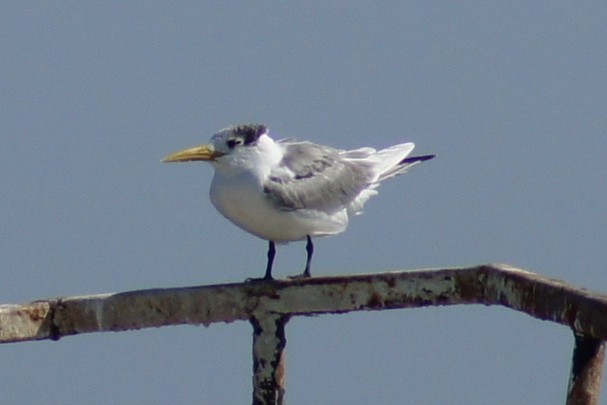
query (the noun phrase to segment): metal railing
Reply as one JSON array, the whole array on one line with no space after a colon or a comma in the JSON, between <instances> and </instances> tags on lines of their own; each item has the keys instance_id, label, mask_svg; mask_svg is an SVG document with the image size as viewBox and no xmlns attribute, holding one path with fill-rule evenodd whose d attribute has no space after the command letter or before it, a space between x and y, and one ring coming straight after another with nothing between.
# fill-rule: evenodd
<instances>
[{"instance_id":1,"label":"metal railing","mask_svg":"<svg viewBox=\"0 0 607 405\"><path fill-rule=\"evenodd\" d=\"M253 328L253 404L282 404L285 396L284 375L285 326L292 317L324 314L463 304L501 305L530 315L536 318L564 324L573 330L575 341L566 404L598 405L607 336L607 296L595 293L507 265L490 264L473 267L406 271L348 276L266 281L181 288L143 290L109 294L43 300L19 305L0 305L0 343L47 339L56 340L65 336L94 332L121 331L181 324L206 325L217 322L249 321Z\"/></svg>"}]
</instances>

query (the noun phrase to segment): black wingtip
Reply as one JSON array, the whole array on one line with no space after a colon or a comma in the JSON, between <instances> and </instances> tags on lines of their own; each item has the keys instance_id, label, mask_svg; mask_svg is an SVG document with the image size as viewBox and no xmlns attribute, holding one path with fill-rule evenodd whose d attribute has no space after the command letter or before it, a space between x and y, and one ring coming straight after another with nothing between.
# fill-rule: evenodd
<instances>
[{"instance_id":1,"label":"black wingtip","mask_svg":"<svg viewBox=\"0 0 607 405\"><path fill-rule=\"evenodd\" d=\"M436 157L436 155L424 155L420 156L408 157L404 159L399 163L400 165L417 163L418 162L423 162L432 159Z\"/></svg>"}]
</instances>

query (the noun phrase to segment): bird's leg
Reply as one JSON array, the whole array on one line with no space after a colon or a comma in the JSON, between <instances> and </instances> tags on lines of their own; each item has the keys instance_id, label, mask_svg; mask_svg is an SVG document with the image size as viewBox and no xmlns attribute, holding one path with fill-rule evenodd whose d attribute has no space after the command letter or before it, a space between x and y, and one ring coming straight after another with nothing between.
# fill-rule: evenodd
<instances>
[{"instance_id":1,"label":"bird's leg","mask_svg":"<svg viewBox=\"0 0 607 405\"><path fill-rule=\"evenodd\" d=\"M307 238L307 242L306 246L307 256L306 265L304 270L302 274L297 275L293 276L289 276L289 279L297 280L298 279L311 277L310 266L311 268L311 261L314 249L312 241L310 236L308 234Z\"/></svg>"},{"instance_id":2,"label":"bird's leg","mask_svg":"<svg viewBox=\"0 0 607 405\"><path fill-rule=\"evenodd\" d=\"M313 255L314 247L310 236L308 234L307 238L307 242L306 247L307 257L306 264L302 277L311 277L310 267L311 263L312 255Z\"/></svg>"},{"instance_id":3,"label":"bird's leg","mask_svg":"<svg viewBox=\"0 0 607 405\"><path fill-rule=\"evenodd\" d=\"M272 274L272 268L276 250L275 249L275 244L273 241L269 241L269 245L267 255L267 265L265 274L263 278L265 280L272 280L273 278L271 272Z\"/></svg>"}]
</instances>

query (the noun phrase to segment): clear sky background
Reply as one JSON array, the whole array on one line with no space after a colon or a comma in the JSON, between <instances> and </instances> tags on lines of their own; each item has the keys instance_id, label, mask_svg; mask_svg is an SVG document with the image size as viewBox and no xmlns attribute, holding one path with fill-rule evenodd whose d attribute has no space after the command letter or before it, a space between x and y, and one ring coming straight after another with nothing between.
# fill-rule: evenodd
<instances>
[{"instance_id":1,"label":"clear sky background","mask_svg":"<svg viewBox=\"0 0 607 405\"><path fill-rule=\"evenodd\" d=\"M275 137L296 137L343 148L380 147L413 140L418 154L436 153L438 157L385 184L342 236L316 240L313 275L332 275L504 262L607 293L606 213L607 199L607 2L572 2L344 2L57 2L3 2L0 6L0 269L0 303L15 303L51 297L241 281L264 273L266 242L245 233L217 214L207 198L213 169L204 164L165 165L159 162L166 153L207 141L213 133L231 123L267 123ZM287 329L287 398L290 404L463 404L564 403L573 342L569 329L497 307L466 306L362 313L291 320ZM3 403L169 403L242 404L251 402L251 326L246 322L206 327L182 326L122 333L89 334L61 340L1 345L0 391ZM306 258L303 242L279 248L274 275L282 277L300 272Z\"/></svg>"}]
</instances>

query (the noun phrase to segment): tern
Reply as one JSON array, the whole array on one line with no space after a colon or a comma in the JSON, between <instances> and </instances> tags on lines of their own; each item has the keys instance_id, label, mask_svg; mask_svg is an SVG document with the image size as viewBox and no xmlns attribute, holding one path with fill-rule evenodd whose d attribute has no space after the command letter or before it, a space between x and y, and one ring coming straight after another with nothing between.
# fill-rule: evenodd
<instances>
[{"instance_id":1,"label":"tern","mask_svg":"<svg viewBox=\"0 0 607 405\"><path fill-rule=\"evenodd\" d=\"M246 124L227 127L212 136L210 143L175 152L165 157L162 162L208 161L214 168L214 175L210 188L210 199L215 208L226 218L242 229L268 242L267 262L265 274L262 280L271 280L276 244L305 240L307 256L304 271L299 277L311 277L310 266L314 248L311 238L339 234L346 229L350 216L360 214L366 201L377 193L376 189L381 181L403 173L412 166L435 157L431 155L408 157L415 145L409 142L378 150L368 147L352 150L342 150L310 142L290 139L272 140L266 125Z\"/></svg>"}]
</instances>

